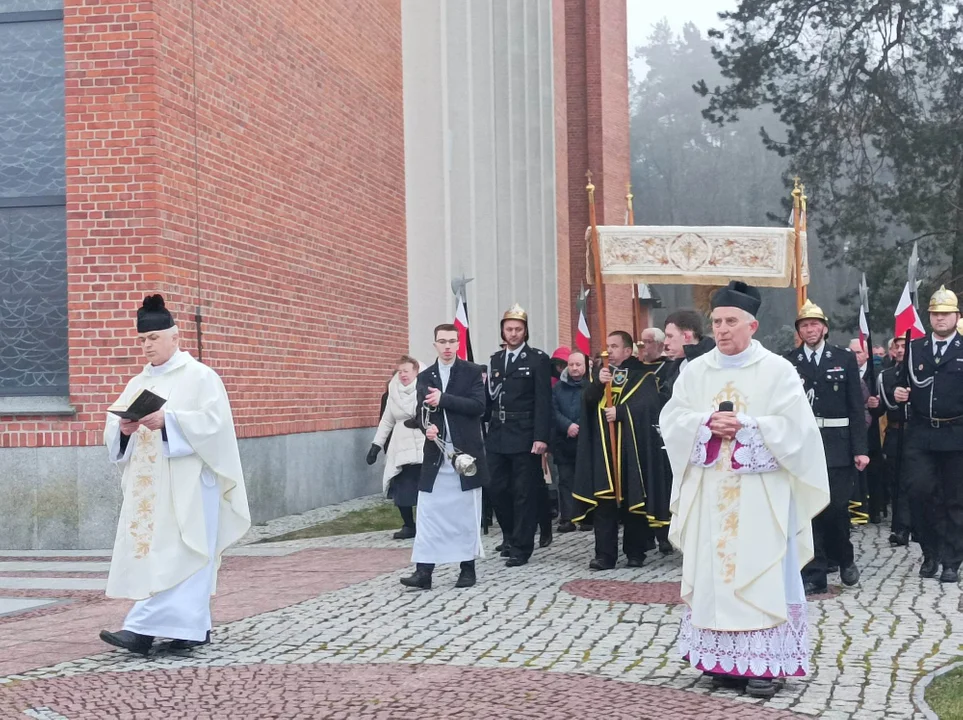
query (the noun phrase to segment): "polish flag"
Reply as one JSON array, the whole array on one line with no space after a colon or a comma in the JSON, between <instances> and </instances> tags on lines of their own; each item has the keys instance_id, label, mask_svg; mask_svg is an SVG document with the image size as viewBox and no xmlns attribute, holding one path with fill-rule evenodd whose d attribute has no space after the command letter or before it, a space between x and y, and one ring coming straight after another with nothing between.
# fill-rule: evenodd
<instances>
[{"instance_id":1,"label":"polish flag","mask_svg":"<svg viewBox=\"0 0 963 720\"><path fill-rule=\"evenodd\" d=\"M870 334L867 320L864 308L860 305L859 318L859 338L860 344L863 349L871 354L871 348L867 348L867 341Z\"/></svg>"},{"instance_id":2,"label":"polish flag","mask_svg":"<svg viewBox=\"0 0 963 720\"><path fill-rule=\"evenodd\" d=\"M458 332L459 342L459 348L457 353L457 357L463 360L467 360L473 363L473 356L470 339L468 313L466 304L462 295L460 293L457 300L457 305L454 324Z\"/></svg>"},{"instance_id":3,"label":"polish flag","mask_svg":"<svg viewBox=\"0 0 963 720\"><path fill-rule=\"evenodd\" d=\"M575 340L576 348L587 356L585 357L590 357L590 334L587 322L584 314L584 310L580 310L577 331Z\"/></svg>"},{"instance_id":4,"label":"polish flag","mask_svg":"<svg viewBox=\"0 0 963 720\"><path fill-rule=\"evenodd\" d=\"M911 339L917 339L925 336L925 331L921 320L911 299L909 284L908 282L905 286L895 313L895 337L905 337L906 332L909 331L911 335Z\"/></svg>"}]
</instances>

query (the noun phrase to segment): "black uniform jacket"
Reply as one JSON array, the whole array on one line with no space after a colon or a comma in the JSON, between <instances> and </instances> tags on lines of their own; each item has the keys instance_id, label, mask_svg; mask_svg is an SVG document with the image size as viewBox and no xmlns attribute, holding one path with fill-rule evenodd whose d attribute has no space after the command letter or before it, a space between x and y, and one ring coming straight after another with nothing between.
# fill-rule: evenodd
<instances>
[{"instance_id":1,"label":"black uniform jacket","mask_svg":"<svg viewBox=\"0 0 963 720\"><path fill-rule=\"evenodd\" d=\"M804 347L800 347L784 355L796 368L812 406L814 415L825 420L849 420L848 427L822 427L821 431L828 467L852 467L856 455L868 455L865 407L858 365L854 354L847 349L826 343L823 348L818 367L814 368L808 359Z\"/></svg>"},{"instance_id":2,"label":"black uniform jacket","mask_svg":"<svg viewBox=\"0 0 963 720\"><path fill-rule=\"evenodd\" d=\"M447 388L442 394L439 406L428 413L427 424L434 424L439 430L439 437L444 441L446 429L445 418L450 429L452 443L457 450L475 457L477 472L473 477L461 476L462 490L470 490L488 485L488 472L482 430L482 420L485 410L485 387L482 377L482 367L456 358L451 370ZM426 439L419 487L420 491L431 492L439 468L443 461L443 454L434 442ZM425 423L424 400L431 388L443 389L437 362L419 374L417 382L417 415L423 429L427 427Z\"/></svg>"},{"instance_id":3,"label":"black uniform jacket","mask_svg":"<svg viewBox=\"0 0 963 720\"><path fill-rule=\"evenodd\" d=\"M624 507L634 514L650 516L652 521L669 521L668 504L671 482L658 428L659 414L665 400L659 393L655 372L633 356L618 368L613 368L613 403L616 408L616 444ZM609 425L604 416L604 386L594 376L583 393L582 418L578 440L574 493L576 503L575 520L581 519L597 506L599 500L615 500L615 490Z\"/></svg>"},{"instance_id":4,"label":"black uniform jacket","mask_svg":"<svg viewBox=\"0 0 963 720\"><path fill-rule=\"evenodd\" d=\"M491 356L488 380L488 401L491 405L488 434L486 446L490 452L506 454L530 453L534 442L539 441L548 444L552 438L552 423L554 415L552 400L551 367L550 357L540 350L524 345L514 362L506 366L506 350L501 350Z\"/></svg>"},{"instance_id":5,"label":"black uniform jacket","mask_svg":"<svg viewBox=\"0 0 963 720\"><path fill-rule=\"evenodd\" d=\"M667 398L671 397L671 390L682 368L683 359L676 360L666 360L666 365L660 372L660 391ZM683 346L684 356L684 361L690 362L699 357L711 351L716 347L713 338L703 337L696 343Z\"/></svg>"},{"instance_id":6,"label":"black uniform jacket","mask_svg":"<svg viewBox=\"0 0 963 720\"><path fill-rule=\"evenodd\" d=\"M960 452L963 448L963 339L957 334L948 344L939 363L934 357L932 335L912 341L908 350L910 386L910 414L907 430L907 442L920 449L941 452Z\"/></svg>"},{"instance_id":7,"label":"black uniform jacket","mask_svg":"<svg viewBox=\"0 0 963 720\"><path fill-rule=\"evenodd\" d=\"M904 384L904 371L902 363L897 363L883 368L877 377L877 384L879 388L880 404L873 414L879 417L886 416L886 426L883 452L888 457L895 457L899 427L906 417L907 407L896 402L894 393L897 387Z\"/></svg>"}]
</instances>

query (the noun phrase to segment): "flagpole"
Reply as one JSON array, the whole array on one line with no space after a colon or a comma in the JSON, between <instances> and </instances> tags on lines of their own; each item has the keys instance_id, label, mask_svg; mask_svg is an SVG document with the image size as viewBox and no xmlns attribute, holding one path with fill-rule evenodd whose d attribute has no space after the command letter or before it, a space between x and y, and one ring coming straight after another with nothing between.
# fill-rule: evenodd
<instances>
[{"instance_id":1,"label":"flagpole","mask_svg":"<svg viewBox=\"0 0 963 720\"><path fill-rule=\"evenodd\" d=\"M589 207L589 218L591 230L590 237L590 256L592 260L596 293L596 304L600 341L602 349L600 354L603 369L609 369L609 356L606 345L608 335L606 326L604 288L602 282L601 261L597 225L594 193L596 188L592 182L592 174L590 170L586 174L588 182L586 189L588 193ZM610 452L612 467L613 488L617 504L621 505L621 483L619 459L617 452L615 422L609 422ZM613 407L611 383L605 383L605 408Z\"/></svg>"},{"instance_id":2,"label":"flagpole","mask_svg":"<svg viewBox=\"0 0 963 720\"><path fill-rule=\"evenodd\" d=\"M898 429L895 468L896 481L894 485L893 500L893 511L891 515L891 529L894 534L899 528L898 517L900 484L904 454L904 446L905 428L908 417L908 403L898 403L900 414L900 425ZM908 263L907 287L909 291L911 308L913 309L915 323L916 291L916 277L918 266L918 250L915 241ZM908 327L904 335L904 355L902 371L899 383L901 387L910 388L909 366L911 361L910 353L911 333L911 327Z\"/></svg>"}]
</instances>

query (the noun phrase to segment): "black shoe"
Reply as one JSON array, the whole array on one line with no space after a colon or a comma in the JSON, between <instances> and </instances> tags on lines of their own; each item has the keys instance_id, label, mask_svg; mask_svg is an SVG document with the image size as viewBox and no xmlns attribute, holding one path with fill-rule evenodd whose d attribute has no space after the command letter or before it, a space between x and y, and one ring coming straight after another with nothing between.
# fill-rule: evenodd
<instances>
[{"instance_id":1,"label":"black shoe","mask_svg":"<svg viewBox=\"0 0 963 720\"><path fill-rule=\"evenodd\" d=\"M456 588L466 588L474 586L476 583L476 575L474 563L463 563L461 567L460 573L455 585Z\"/></svg>"},{"instance_id":2,"label":"black shoe","mask_svg":"<svg viewBox=\"0 0 963 720\"><path fill-rule=\"evenodd\" d=\"M906 530L899 530L890 534L889 539L890 543L897 546L908 546L909 542L909 532Z\"/></svg>"},{"instance_id":3,"label":"black shoe","mask_svg":"<svg viewBox=\"0 0 963 720\"><path fill-rule=\"evenodd\" d=\"M497 544L494 551L501 552L504 550L509 548L511 546L506 542L504 541L498 545Z\"/></svg>"},{"instance_id":4,"label":"black shoe","mask_svg":"<svg viewBox=\"0 0 963 720\"><path fill-rule=\"evenodd\" d=\"M547 531L544 531L540 534L539 545L540 548L545 548L552 544L553 539L552 531L550 527Z\"/></svg>"},{"instance_id":5,"label":"black shoe","mask_svg":"<svg viewBox=\"0 0 963 720\"><path fill-rule=\"evenodd\" d=\"M119 648L125 649L133 653L142 655L146 657L149 653L154 640L152 636L144 635L125 630L113 632L102 630L99 635L100 639L106 643Z\"/></svg>"},{"instance_id":6,"label":"black shoe","mask_svg":"<svg viewBox=\"0 0 963 720\"><path fill-rule=\"evenodd\" d=\"M504 546L500 553L501 558L502 557L507 558L511 557L511 548L508 546Z\"/></svg>"},{"instance_id":7,"label":"black shoe","mask_svg":"<svg viewBox=\"0 0 963 720\"><path fill-rule=\"evenodd\" d=\"M529 560L526 558L516 556L512 556L505 563L506 567L519 567L527 564Z\"/></svg>"},{"instance_id":8,"label":"black shoe","mask_svg":"<svg viewBox=\"0 0 963 720\"><path fill-rule=\"evenodd\" d=\"M668 539L661 539L658 544L659 552L664 555L668 555L674 553L675 550L671 543Z\"/></svg>"},{"instance_id":9,"label":"black shoe","mask_svg":"<svg viewBox=\"0 0 963 720\"><path fill-rule=\"evenodd\" d=\"M392 537L397 540L411 539L415 537L416 533L415 528L407 526L403 526L400 530L394 533Z\"/></svg>"},{"instance_id":10,"label":"black shoe","mask_svg":"<svg viewBox=\"0 0 963 720\"><path fill-rule=\"evenodd\" d=\"M959 577L958 569L944 566L939 579L941 583L958 583Z\"/></svg>"},{"instance_id":11,"label":"black shoe","mask_svg":"<svg viewBox=\"0 0 963 720\"><path fill-rule=\"evenodd\" d=\"M555 531L561 534L573 532L577 530L575 524L570 521L565 521L560 523Z\"/></svg>"},{"instance_id":12,"label":"black shoe","mask_svg":"<svg viewBox=\"0 0 963 720\"><path fill-rule=\"evenodd\" d=\"M839 572L839 565L837 564L832 564L827 566L827 574L833 574L837 572Z\"/></svg>"},{"instance_id":13,"label":"black shoe","mask_svg":"<svg viewBox=\"0 0 963 720\"><path fill-rule=\"evenodd\" d=\"M169 644L168 649L176 651L191 650L198 647L210 644L211 640L211 632L208 631L205 639L201 641L185 640L176 639Z\"/></svg>"},{"instance_id":14,"label":"black shoe","mask_svg":"<svg viewBox=\"0 0 963 720\"><path fill-rule=\"evenodd\" d=\"M855 585L858 583L860 576L859 570L855 563L851 563L840 570L840 578L844 585L851 586Z\"/></svg>"},{"instance_id":15,"label":"black shoe","mask_svg":"<svg viewBox=\"0 0 963 720\"><path fill-rule=\"evenodd\" d=\"M432 577L431 573L421 569L417 569L410 577L401 578L400 583L407 587L427 590L431 589Z\"/></svg>"},{"instance_id":16,"label":"black shoe","mask_svg":"<svg viewBox=\"0 0 963 720\"><path fill-rule=\"evenodd\" d=\"M578 525L578 530L584 532L591 532L595 529L592 524L582 523Z\"/></svg>"},{"instance_id":17,"label":"black shoe","mask_svg":"<svg viewBox=\"0 0 963 720\"><path fill-rule=\"evenodd\" d=\"M703 672L703 675L710 677L712 689L744 689L747 683L747 679L735 676L722 674Z\"/></svg>"},{"instance_id":18,"label":"black shoe","mask_svg":"<svg viewBox=\"0 0 963 720\"><path fill-rule=\"evenodd\" d=\"M635 556L627 558L627 568L638 568L643 566L645 558L644 554L643 556Z\"/></svg>"},{"instance_id":19,"label":"black shoe","mask_svg":"<svg viewBox=\"0 0 963 720\"><path fill-rule=\"evenodd\" d=\"M828 585L824 584L820 586L813 582L809 581L804 581L804 591L807 596L812 595L823 594L828 592Z\"/></svg>"},{"instance_id":20,"label":"black shoe","mask_svg":"<svg viewBox=\"0 0 963 720\"><path fill-rule=\"evenodd\" d=\"M615 563L604 560L599 558L595 558L590 562L589 567L592 570L610 570L615 568Z\"/></svg>"},{"instance_id":21,"label":"black shoe","mask_svg":"<svg viewBox=\"0 0 963 720\"><path fill-rule=\"evenodd\" d=\"M772 697L776 694L778 687L772 679L766 678L750 678L746 685L746 693L752 697L768 699Z\"/></svg>"},{"instance_id":22,"label":"black shoe","mask_svg":"<svg viewBox=\"0 0 963 720\"><path fill-rule=\"evenodd\" d=\"M938 563L936 559L927 557L925 557L919 571L919 576L922 578L931 578L936 577L938 570Z\"/></svg>"}]
</instances>

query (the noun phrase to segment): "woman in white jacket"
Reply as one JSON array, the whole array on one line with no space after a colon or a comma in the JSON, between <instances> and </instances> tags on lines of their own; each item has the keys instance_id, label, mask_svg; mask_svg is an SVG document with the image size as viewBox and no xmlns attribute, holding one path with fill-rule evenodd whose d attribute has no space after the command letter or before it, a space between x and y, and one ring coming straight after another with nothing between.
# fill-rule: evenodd
<instances>
[{"instance_id":1,"label":"woman in white jacket","mask_svg":"<svg viewBox=\"0 0 963 720\"><path fill-rule=\"evenodd\" d=\"M409 428L404 425L405 421L415 417L417 413L417 376L422 366L410 356L404 356L399 360L397 371L388 384L387 403L371 446L366 457L366 463L372 465L390 437L387 448L383 484L385 496L394 499L404 522L403 527L393 535L394 539L409 539L416 535L413 507L417 505L418 485L421 469L425 436L420 428Z\"/></svg>"}]
</instances>

